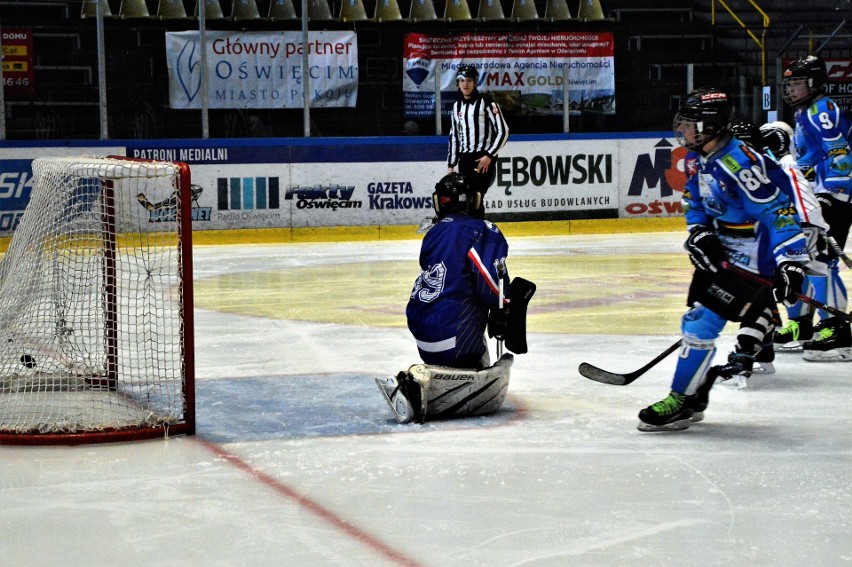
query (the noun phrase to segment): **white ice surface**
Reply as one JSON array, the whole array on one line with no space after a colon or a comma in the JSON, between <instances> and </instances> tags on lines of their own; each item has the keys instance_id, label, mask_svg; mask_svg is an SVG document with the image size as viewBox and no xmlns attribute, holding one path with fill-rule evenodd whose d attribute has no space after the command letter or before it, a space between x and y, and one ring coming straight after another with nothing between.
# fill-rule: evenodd
<instances>
[{"instance_id":1,"label":"white ice surface","mask_svg":"<svg viewBox=\"0 0 852 567\"><path fill-rule=\"evenodd\" d=\"M850 447L852 364L813 364L792 355L778 355L776 376L753 377L751 389L714 388L706 420L681 433L651 434L636 431L636 412L667 394L675 355L625 388L595 383L578 376L577 365L585 361L613 370L635 370L678 338L676 329L631 336L530 333L530 353L516 358L506 405L496 417L401 426L394 422L372 379L416 363L416 351L407 330L266 319L197 309L198 436L135 443L76 447L0 447L0 566L81 565L470 566L652 566L693 565L852 566L852 453ZM418 241L263 247L200 247L196 253L196 280L235 271L257 271L357 261L416 258ZM519 238L510 241L514 255L613 252L678 251L681 234L646 236ZM731 347L728 334L719 341L720 353Z\"/></svg>"}]
</instances>

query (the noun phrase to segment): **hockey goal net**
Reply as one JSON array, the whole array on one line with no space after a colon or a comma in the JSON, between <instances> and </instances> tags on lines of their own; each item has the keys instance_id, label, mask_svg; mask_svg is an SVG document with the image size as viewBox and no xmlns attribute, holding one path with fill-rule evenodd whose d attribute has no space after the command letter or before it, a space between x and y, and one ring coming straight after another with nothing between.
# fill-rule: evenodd
<instances>
[{"instance_id":1,"label":"hockey goal net","mask_svg":"<svg viewBox=\"0 0 852 567\"><path fill-rule=\"evenodd\" d=\"M0 444L67 444L116 441L195 433L193 356L190 171L186 164L113 157L37 158L32 165L34 182L29 203L0 264Z\"/></svg>"}]
</instances>

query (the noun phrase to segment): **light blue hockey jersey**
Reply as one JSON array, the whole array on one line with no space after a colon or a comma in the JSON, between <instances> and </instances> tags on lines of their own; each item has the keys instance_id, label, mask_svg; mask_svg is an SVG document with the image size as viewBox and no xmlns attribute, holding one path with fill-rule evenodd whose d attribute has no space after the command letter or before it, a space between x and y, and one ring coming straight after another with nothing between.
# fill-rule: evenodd
<instances>
[{"instance_id":1,"label":"light blue hockey jersey","mask_svg":"<svg viewBox=\"0 0 852 567\"><path fill-rule=\"evenodd\" d=\"M806 239L801 230L799 217L788 195L792 192L789 178L776 161L754 150L736 138L731 138L725 145L706 158L690 151L685 158L685 170L688 178L683 199L687 225L690 230L700 225L716 231L726 250L729 260L742 268L767 276L773 274L776 266L784 261L808 262Z\"/></svg>"},{"instance_id":2,"label":"light blue hockey jersey","mask_svg":"<svg viewBox=\"0 0 852 567\"><path fill-rule=\"evenodd\" d=\"M818 193L831 193L839 200L848 202L852 197L852 158L849 139L852 123L844 112L831 98L821 97L808 107L796 112L794 142L797 153L797 163L802 170L813 168L815 173L814 190Z\"/></svg>"}]
</instances>

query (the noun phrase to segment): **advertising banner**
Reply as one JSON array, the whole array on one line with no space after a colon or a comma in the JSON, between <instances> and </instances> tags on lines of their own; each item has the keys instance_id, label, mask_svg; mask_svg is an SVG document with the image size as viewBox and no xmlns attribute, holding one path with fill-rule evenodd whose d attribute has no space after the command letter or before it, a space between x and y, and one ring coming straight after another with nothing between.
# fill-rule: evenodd
<instances>
[{"instance_id":1,"label":"advertising banner","mask_svg":"<svg viewBox=\"0 0 852 567\"><path fill-rule=\"evenodd\" d=\"M585 142L571 142L542 144L534 142L509 142L498 159L496 181L485 196L486 210L493 214L502 216L510 212L513 220L564 220L582 218L617 217L618 201L618 148L605 140L590 140Z\"/></svg>"},{"instance_id":2,"label":"advertising banner","mask_svg":"<svg viewBox=\"0 0 852 567\"><path fill-rule=\"evenodd\" d=\"M826 94L833 99L847 112L852 113L852 60L848 59L825 59L828 74Z\"/></svg>"},{"instance_id":3,"label":"advertising banner","mask_svg":"<svg viewBox=\"0 0 852 567\"><path fill-rule=\"evenodd\" d=\"M242 229L414 225L433 215L431 195L438 180L446 173L446 137L394 137L323 143L228 139L171 141L126 141L126 147L6 147L0 160L0 236L9 236L21 219L33 186L31 160L37 156L125 154L134 158L187 162L191 169L193 231ZM495 163L496 179L484 198L488 218L497 222L670 217L683 216L681 200L686 179L683 162L687 152L663 132L570 138L552 136L508 142ZM157 208L152 206L150 222L159 222Z\"/></svg>"},{"instance_id":4,"label":"advertising banner","mask_svg":"<svg viewBox=\"0 0 852 567\"><path fill-rule=\"evenodd\" d=\"M682 216L684 212L682 202L683 192L687 181L684 164L688 150L674 142L669 138L650 139L646 138L622 139L618 142L620 159L622 166L619 193L619 218Z\"/></svg>"},{"instance_id":5,"label":"advertising banner","mask_svg":"<svg viewBox=\"0 0 852 567\"><path fill-rule=\"evenodd\" d=\"M303 55L306 48L309 54L309 94L311 107L356 107L359 75L357 37L354 31L310 32L308 46L303 45L301 32L257 32L207 31L205 38L208 73L208 106L214 109L262 109L303 108ZM170 107L176 109L201 109L200 36L198 31L166 32L166 52L169 81Z\"/></svg>"},{"instance_id":6,"label":"advertising banner","mask_svg":"<svg viewBox=\"0 0 852 567\"><path fill-rule=\"evenodd\" d=\"M588 111L615 114L614 44L612 32L558 32L554 33L466 33L450 36L410 33L405 36L403 47L403 87L405 116L411 118L424 118L434 115L436 81L440 86L443 112L447 114L452 103L457 97L456 70L460 63L475 65L480 73L479 89L492 95L507 113L518 115L551 115L563 113L563 68L567 68L569 101L568 108L571 113Z\"/></svg>"}]
</instances>

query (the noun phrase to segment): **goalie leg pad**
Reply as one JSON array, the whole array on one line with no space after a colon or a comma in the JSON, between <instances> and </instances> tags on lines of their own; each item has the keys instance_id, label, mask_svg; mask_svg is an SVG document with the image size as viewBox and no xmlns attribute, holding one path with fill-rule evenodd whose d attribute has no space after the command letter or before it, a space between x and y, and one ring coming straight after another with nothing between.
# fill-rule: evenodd
<instances>
[{"instance_id":1,"label":"goalie leg pad","mask_svg":"<svg viewBox=\"0 0 852 567\"><path fill-rule=\"evenodd\" d=\"M511 354L505 353L494 365L479 371L421 364L412 366L409 370L413 382L419 385L420 407L414 408L420 422L430 419L443 419L491 414L497 412L501 407L507 392L511 369L514 359Z\"/></svg>"}]
</instances>

